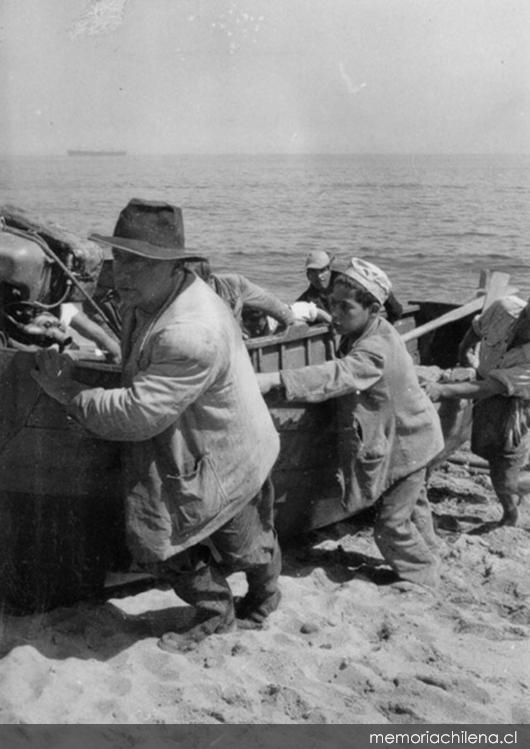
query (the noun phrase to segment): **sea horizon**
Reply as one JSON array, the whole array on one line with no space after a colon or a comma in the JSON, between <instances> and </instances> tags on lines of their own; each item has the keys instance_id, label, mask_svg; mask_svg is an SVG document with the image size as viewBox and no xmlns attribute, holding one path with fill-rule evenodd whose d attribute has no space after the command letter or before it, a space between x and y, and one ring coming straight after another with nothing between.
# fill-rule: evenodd
<instances>
[{"instance_id":1,"label":"sea horizon","mask_svg":"<svg viewBox=\"0 0 530 749\"><path fill-rule=\"evenodd\" d=\"M312 249L324 249L335 258L335 267L341 268L353 254L378 263L391 277L396 295L402 300L449 297L454 302L466 301L476 290L481 269L504 270L516 279L522 295L530 295L530 154L412 154L320 153L132 154L121 156L70 157L65 153L1 157L0 202L13 203L85 237L92 233L111 234L120 210L133 197L169 202L183 209L186 244L209 257L215 272L238 272L277 293L286 303L294 300L306 286L304 259Z\"/></svg>"},{"instance_id":2,"label":"sea horizon","mask_svg":"<svg viewBox=\"0 0 530 749\"><path fill-rule=\"evenodd\" d=\"M313 151L301 152L279 151L264 152L250 151L234 151L220 152L216 151L154 152L146 152L129 150L126 146L72 146L60 152L30 152L18 153L0 152L0 158L45 157L67 156L69 151L84 151L88 152L107 151L126 151L125 156L163 156L180 157L184 156L197 157L250 157L254 156L289 157L302 157L313 156L322 157L337 156L382 157L434 157L523 157L530 156L530 152L516 151L484 151L432 152L412 151L408 152L394 151L361 152L355 151Z\"/></svg>"}]
</instances>

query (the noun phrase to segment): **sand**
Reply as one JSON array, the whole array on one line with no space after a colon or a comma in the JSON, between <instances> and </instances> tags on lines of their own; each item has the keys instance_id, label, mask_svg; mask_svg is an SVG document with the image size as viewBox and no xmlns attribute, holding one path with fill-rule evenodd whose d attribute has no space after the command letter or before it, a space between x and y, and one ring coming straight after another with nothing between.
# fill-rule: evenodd
<instances>
[{"instance_id":1,"label":"sand","mask_svg":"<svg viewBox=\"0 0 530 749\"><path fill-rule=\"evenodd\" d=\"M362 563L382 561L373 542L370 522L357 518L314 533L303 542L284 549L283 602L263 631L238 631L208 639L187 654L168 654L157 647L157 637L176 624L185 624L191 612L170 590L153 587L102 602L85 602L39 615L1 618L0 723L204 724L489 723L530 723L530 544L530 500L523 500L521 526L474 533L482 523L501 516L487 474L447 463L433 475L429 492L443 549L442 587L435 594L407 584L376 584L363 576ZM245 591L244 577L238 574L229 579L237 595Z\"/></svg>"}]
</instances>

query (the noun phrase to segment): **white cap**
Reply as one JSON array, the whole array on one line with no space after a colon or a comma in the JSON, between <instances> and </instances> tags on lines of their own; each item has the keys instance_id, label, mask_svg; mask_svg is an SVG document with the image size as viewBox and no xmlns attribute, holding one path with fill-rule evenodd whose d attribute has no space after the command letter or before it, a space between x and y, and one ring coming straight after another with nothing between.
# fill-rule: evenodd
<instances>
[{"instance_id":1,"label":"white cap","mask_svg":"<svg viewBox=\"0 0 530 749\"><path fill-rule=\"evenodd\" d=\"M367 261L354 257L350 261L346 269L342 273L355 281L374 296L380 304L384 304L390 293L392 285L386 273L377 266Z\"/></svg>"},{"instance_id":2,"label":"white cap","mask_svg":"<svg viewBox=\"0 0 530 749\"><path fill-rule=\"evenodd\" d=\"M332 260L326 252L322 250L314 250L309 253L306 259L305 265L306 269L316 269L320 270L325 268L331 264Z\"/></svg>"}]
</instances>

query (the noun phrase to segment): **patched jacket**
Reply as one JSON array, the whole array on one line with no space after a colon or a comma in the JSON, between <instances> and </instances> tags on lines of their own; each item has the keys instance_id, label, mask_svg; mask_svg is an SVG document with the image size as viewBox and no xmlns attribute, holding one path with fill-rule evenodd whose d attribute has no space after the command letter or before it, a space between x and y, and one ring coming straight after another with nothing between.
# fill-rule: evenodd
<instances>
[{"instance_id":1,"label":"patched jacket","mask_svg":"<svg viewBox=\"0 0 530 749\"><path fill-rule=\"evenodd\" d=\"M69 409L87 428L102 438L126 442L127 526L129 545L137 559L148 562L165 559L207 537L234 516L259 490L272 468L278 454L279 439L261 394L240 331L227 306L203 281L188 273L182 285L155 316L140 316L132 310L124 314L123 341L123 384L122 388L85 390L74 398Z\"/></svg>"},{"instance_id":2,"label":"patched jacket","mask_svg":"<svg viewBox=\"0 0 530 749\"><path fill-rule=\"evenodd\" d=\"M293 370L282 370L281 375L288 399L317 402L336 397L337 417L339 436L339 454L344 505L353 511L372 503L387 489L398 480L426 466L443 448L443 436L438 416L434 407L419 385L412 360L399 334L386 320L377 317L360 338L352 342L342 339L342 357L325 363Z\"/></svg>"}]
</instances>

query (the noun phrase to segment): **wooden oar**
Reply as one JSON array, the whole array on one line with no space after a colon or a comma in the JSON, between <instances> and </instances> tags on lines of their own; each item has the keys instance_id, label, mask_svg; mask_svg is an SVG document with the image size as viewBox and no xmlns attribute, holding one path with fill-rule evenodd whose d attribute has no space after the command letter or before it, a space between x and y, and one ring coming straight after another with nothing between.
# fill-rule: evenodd
<instances>
[{"instance_id":1,"label":"wooden oar","mask_svg":"<svg viewBox=\"0 0 530 749\"><path fill-rule=\"evenodd\" d=\"M405 342L412 340L443 326L461 319L480 310L485 310L493 301L506 295L510 278L509 274L499 271L495 271L491 273L485 295L479 297L424 324L402 334L402 337Z\"/></svg>"}]
</instances>

